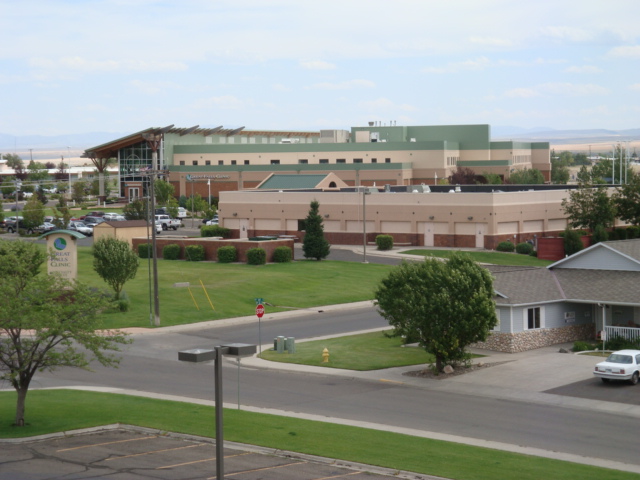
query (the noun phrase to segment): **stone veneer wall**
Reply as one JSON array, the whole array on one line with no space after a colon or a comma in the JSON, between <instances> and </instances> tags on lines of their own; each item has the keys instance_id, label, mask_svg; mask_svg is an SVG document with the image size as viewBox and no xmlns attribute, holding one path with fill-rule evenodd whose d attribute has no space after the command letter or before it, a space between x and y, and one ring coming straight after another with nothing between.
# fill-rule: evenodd
<instances>
[{"instance_id":1,"label":"stone veneer wall","mask_svg":"<svg viewBox=\"0 0 640 480\"><path fill-rule=\"evenodd\" d=\"M561 343L565 343L594 338L594 325L574 325L572 326L549 329L538 329L515 333L508 333L492 332L485 342L479 342L471 346L478 348L507 353L516 353Z\"/></svg>"}]
</instances>

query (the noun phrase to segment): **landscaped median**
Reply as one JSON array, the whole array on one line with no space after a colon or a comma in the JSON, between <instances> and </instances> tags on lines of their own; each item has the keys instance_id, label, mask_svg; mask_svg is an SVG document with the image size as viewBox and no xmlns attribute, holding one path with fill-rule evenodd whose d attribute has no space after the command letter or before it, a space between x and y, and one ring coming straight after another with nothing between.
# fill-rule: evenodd
<instances>
[{"instance_id":1,"label":"landscaped median","mask_svg":"<svg viewBox=\"0 0 640 480\"><path fill-rule=\"evenodd\" d=\"M622 480L638 480L640 476L636 474L550 459L377 430L230 409L224 411L225 423L225 440L356 462L399 470L462 480L537 480L541 479ZM9 422L0 423L0 438L19 438L119 423L214 438L214 408L202 405L132 396L70 390L34 390L29 393L29 425L19 428L11 426ZM9 419L14 417L15 392L0 392L0 418Z\"/></svg>"}]
</instances>

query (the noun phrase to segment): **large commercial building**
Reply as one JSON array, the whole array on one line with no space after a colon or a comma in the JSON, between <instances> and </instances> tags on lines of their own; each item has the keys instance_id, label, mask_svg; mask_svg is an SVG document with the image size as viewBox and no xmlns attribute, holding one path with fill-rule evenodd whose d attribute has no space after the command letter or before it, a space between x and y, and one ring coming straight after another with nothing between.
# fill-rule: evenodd
<instances>
[{"instance_id":1,"label":"large commercial building","mask_svg":"<svg viewBox=\"0 0 640 480\"><path fill-rule=\"evenodd\" d=\"M534 168L540 170L548 181L550 174L550 150L548 142L491 141L490 125L409 126L385 125L370 121L368 126L354 127L349 130L323 130L315 132L283 131L255 131L218 128L151 128L86 150L85 157L118 159L120 195L131 199L146 195L146 172L151 169L164 171L168 180L175 185L177 195L201 194L218 197L220 192L241 190L255 187L273 173L304 175L334 173L349 186L398 185L434 185L451 174L459 167L468 167L478 174L493 173L507 180L514 171ZM156 134L158 163L154 166L152 160L153 145L146 139L151 134Z\"/></svg>"}]
</instances>

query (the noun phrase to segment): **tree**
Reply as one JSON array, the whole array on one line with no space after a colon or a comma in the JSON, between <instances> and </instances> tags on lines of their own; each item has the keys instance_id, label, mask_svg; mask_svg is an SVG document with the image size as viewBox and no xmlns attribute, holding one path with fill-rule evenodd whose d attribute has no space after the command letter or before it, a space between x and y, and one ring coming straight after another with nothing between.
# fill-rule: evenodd
<instances>
[{"instance_id":1,"label":"tree","mask_svg":"<svg viewBox=\"0 0 640 480\"><path fill-rule=\"evenodd\" d=\"M513 172L509 177L509 183L522 185L529 184L527 185L536 184L544 184L545 180L543 174L537 169L526 169Z\"/></svg>"},{"instance_id":2,"label":"tree","mask_svg":"<svg viewBox=\"0 0 640 480\"><path fill-rule=\"evenodd\" d=\"M314 258L317 260L321 260L329 256L330 246L324 235L324 230L322 217L318 214L319 208L319 201L313 200L310 204L310 209L305 220L305 234L303 242L303 253L305 258Z\"/></svg>"},{"instance_id":3,"label":"tree","mask_svg":"<svg viewBox=\"0 0 640 480\"><path fill-rule=\"evenodd\" d=\"M435 357L437 371L441 372L446 364L460 362L467 358L465 347L472 343L485 340L497 321L493 299L493 282L489 271L481 267L464 254L455 253L447 262L434 258L428 258L423 262L404 262L393 270L381 283L375 294L376 304L380 313L394 328L395 334L410 338L416 338L424 349Z\"/></svg>"},{"instance_id":4,"label":"tree","mask_svg":"<svg viewBox=\"0 0 640 480\"><path fill-rule=\"evenodd\" d=\"M40 163L41 162L30 161L27 167L28 173L28 178L30 182L38 183L49 179L49 174L47 169L44 164Z\"/></svg>"},{"instance_id":5,"label":"tree","mask_svg":"<svg viewBox=\"0 0 640 480\"><path fill-rule=\"evenodd\" d=\"M37 227L44 222L45 212L43 203L39 200L37 196L32 196L26 203L23 212L24 219L21 223L22 228L28 229Z\"/></svg>"},{"instance_id":6,"label":"tree","mask_svg":"<svg viewBox=\"0 0 640 480\"><path fill-rule=\"evenodd\" d=\"M64 195L60 195L58 200L58 204L54 208L54 214L56 218L53 223L60 228L67 228L72 217L71 212L68 206L67 200L65 199Z\"/></svg>"},{"instance_id":7,"label":"tree","mask_svg":"<svg viewBox=\"0 0 640 480\"><path fill-rule=\"evenodd\" d=\"M119 360L112 352L119 352L119 345L129 342L119 330L106 335L97 331L101 326L96 314L106 307L106 298L94 289L77 282L71 282L58 276L39 273L47 255L34 244L26 242L15 242L0 240L0 295L3 300L0 305L0 378L13 386L17 393L15 425L24 427L27 392L34 375L41 371L51 371L59 367L74 367L87 368L93 358L106 366L116 366Z\"/></svg>"},{"instance_id":8,"label":"tree","mask_svg":"<svg viewBox=\"0 0 640 480\"><path fill-rule=\"evenodd\" d=\"M561 205L566 215L570 226L574 228L585 228L593 232L598 224L600 224L606 227L612 226L616 217L615 208L607 192L607 188L603 186L595 186L588 184L580 183L577 189L570 191L569 195L569 199L564 198Z\"/></svg>"},{"instance_id":9,"label":"tree","mask_svg":"<svg viewBox=\"0 0 640 480\"><path fill-rule=\"evenodd\" d=\"M2 156L6 161L7 167L14 169L16 177L20 180L25 180L29 174L25 171L24 162L19 155L9 153Z\"/></svg>"},{"instance_id":10,"label":"tree","mask_svg":"<svg viewBox=\"0 0 640 480\"><path fill-rule=\"evenodd\" d=\"M620 187L612 197L617 213L619 218L633 225L640 225L640 174L633 173L628 178L628 182Z\"/></svg>"},{"instance_id":11,"label":"tree","mask_svg":"<svg viewBox=\"0 0 640 480\"><path fill-rule=\"evenodd\" d=\"M173 198L175 187L170 183L162 179L157 179L154 184L154 188L156 201L158 205L167 205L170 198Z\"/></svg>"},{"instance_id":12,"label":"tree","mask_svg":"<svg viewBox=\"0 0 640 480\"><path fill-rule=\"evenodd\" d=\"M129 280L135 278L139 264L139 258L135 251L129 246L128 242L121 240L111 236L104 236L94 242L93 249L93 268L104 281L112 287L115 292L115 299L118 300L125 283Z\"/></svg>"},{"instance_id":13,"label":"tree","mask_svg":"<svg viewBox=\"0 0 640 480\"><path fill-rule=\"evenodd\" d=\"M484 183L494 185L499 185L503 184L503 181L501 176L497 174L493 173L488 173L484 172L482 176L483 176L485 181Z\"/></svg>"},{"instance_id":14,"label":"tree","mask_svg":"<svg viewBox=\"0 0 640 480\"><path fill-rule=\"evenodd\" d=\"M123 214L127 220L143 220L147 219L147 207L146 202L139 200L135 200L127 205L123 209Z\"/></svg>"},{"instance_id":15,"label":"tree","mask_svg":"<svg viewBox=\"0 0 640 480\"><path fill-rule=\"evenodd\" d=\"M448 177L449 184L456 185L458 184L463 185L477 184L477 177L474 171L467 167L462 167L458 166L456 171Z\"/></svg>"},{"instance_id":16,"label":"tree","mask_svg":"<svg viewBox=\"0 0 640 480\"><path fill-rule=\"evenodd\" d=\"M578 231L566 228L563 234L563 241L564 251L565 255L572 255L578 252L583 249L583 245L580 234Z\"/></svg>"},{"instance_id":17,"label":"tree","mask_svg":"<svg viewBox=\"0 0 640 480\"><path fill-rule=\"evenodd\" d=\"M80 203L84 202L85 198L85 190L87 186L86 182L82 180L76 180L72 185L72 198L76 203Z\"/></svg>"}]
</instances>

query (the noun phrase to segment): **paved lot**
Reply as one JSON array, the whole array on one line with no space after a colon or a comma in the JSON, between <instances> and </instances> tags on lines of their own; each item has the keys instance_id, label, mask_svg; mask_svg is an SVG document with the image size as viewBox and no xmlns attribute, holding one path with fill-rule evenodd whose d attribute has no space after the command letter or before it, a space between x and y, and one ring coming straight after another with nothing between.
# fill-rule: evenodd
<instances>
[{"instance_id":1,"label":"paved lot","mask_svg":"<svg viewBox=\"0 0 640 480\"><path fill-rule=\"evenodd\" d=\"M215 443L207 440L164 434L142 429L117 428L90 433L56 437L37 441L3 444L0 450L0 480L84 479L108 478L112 480L174 479L216 479ZM246 449L231 446L224 450L225 478L245 480L303 480L346 479L355 480L393 478L431 479L436 477L400 474L396 471L377 470L371 467L325 459L256 448Z\"/></svg>"}]
</instances>

